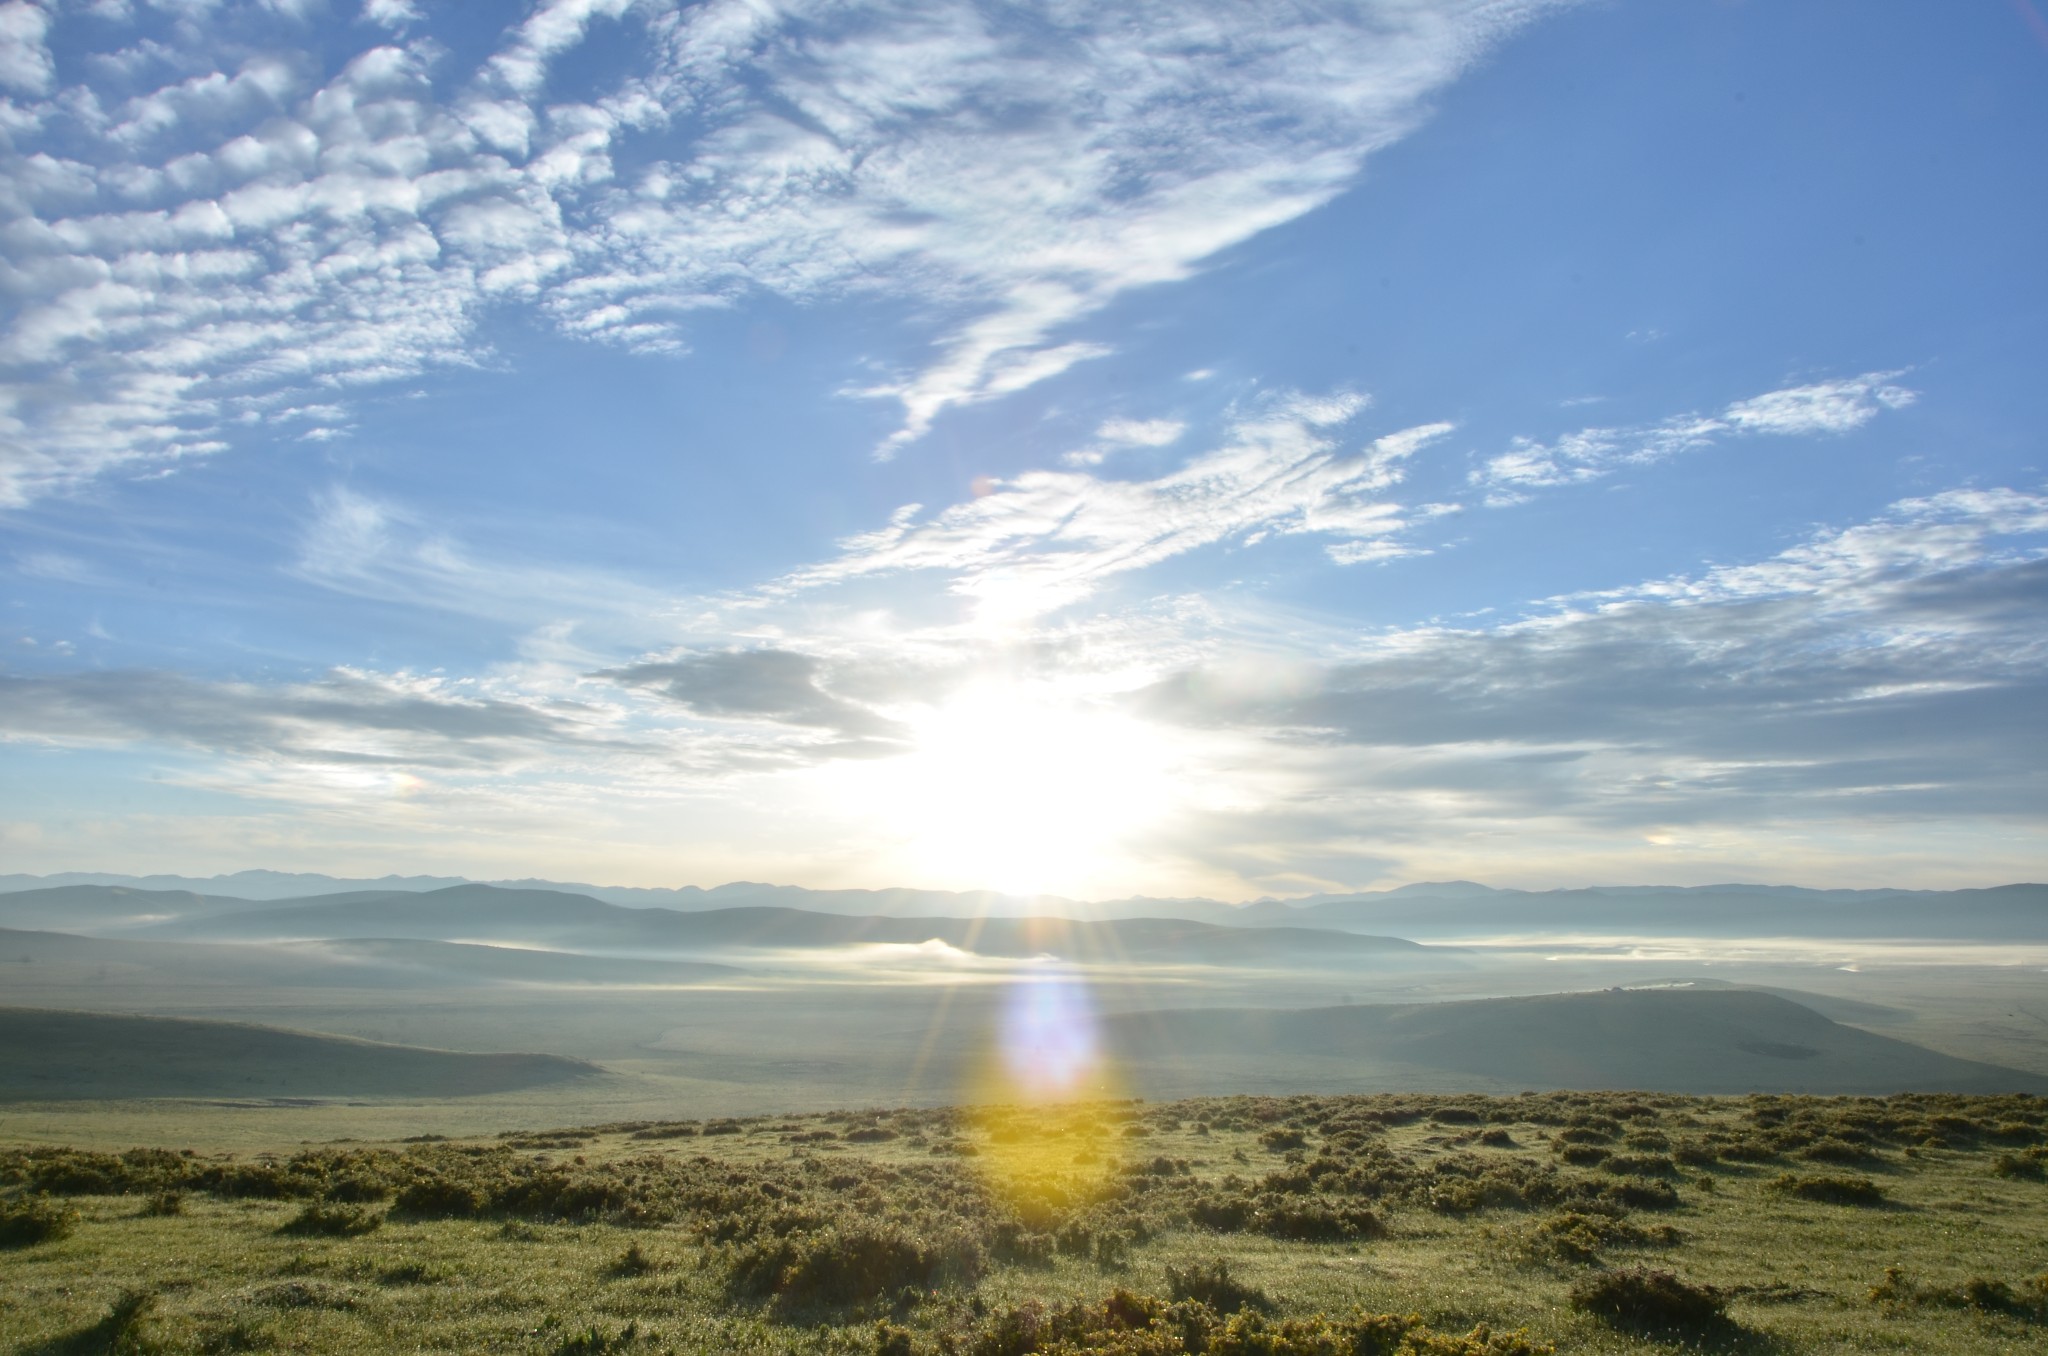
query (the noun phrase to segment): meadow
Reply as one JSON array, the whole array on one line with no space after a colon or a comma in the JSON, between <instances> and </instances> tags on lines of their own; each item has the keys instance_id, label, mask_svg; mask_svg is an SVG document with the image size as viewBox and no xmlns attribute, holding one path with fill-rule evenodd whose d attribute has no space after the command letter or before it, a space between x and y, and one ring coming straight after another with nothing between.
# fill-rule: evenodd
<instances>
[{"instance_id":1,"label":"meadow","mask_svg":"<svg viewBox=\"0 0 2048 1356\"><path fill-rule=\"evenodd\" d=\"M647 1120L459 1139L305 1144L257 1152L173 1143L123 1152L19 1144L0 1153L0 1347L21 1353L438 1350L550 1353L766 1351L1022 1356L1030 1352L1479 1354L1658 1351L1995 1353L2039 1348L2048 1334L2048 1105L2034 1096L1730 1097L1557 1092L1511 1096L1405 1094L1121 1100L970 1109L925 1107L683 1121Z\"/></svg>"}]
</instances>

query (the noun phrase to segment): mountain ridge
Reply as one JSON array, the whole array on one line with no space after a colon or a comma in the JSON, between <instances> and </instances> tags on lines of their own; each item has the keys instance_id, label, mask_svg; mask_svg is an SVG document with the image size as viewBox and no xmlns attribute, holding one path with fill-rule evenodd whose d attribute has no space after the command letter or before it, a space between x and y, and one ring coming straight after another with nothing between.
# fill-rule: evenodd
<instances>
[{"instance_id":1,"label":"mountain ridge","mask_svg":"<svg viewBox=\"0 0 2048 1356\"><path fill-rule=\"evenodd\" d=\"M425 894L473 885L574 895L625 908L698 913L733 907L781 907L849 917L1021 919L1043 917L1102 922L1141 918L1173 918L1228 927L1295 926L1433 939L1571 932L1636 935L1816 936L2048 941L2048 884L2024 883L1950 890L1834 889L1733 883L1707 886L1591 886L1545 891L1502 889L1468 881L1418 882L1392 889L1230 903L1208 899L1135 896L1107 901L913 889L832 890L741 881L707 888L604 887L527 879L485 882L425 876L348 879L309 874L250 871L212 878L71 873L0 876L0 899L58 889L115 889L136 905L169 904L171 894L191 896L187 906L239 910L343 894Z\"/></svg>"}]
</instances>

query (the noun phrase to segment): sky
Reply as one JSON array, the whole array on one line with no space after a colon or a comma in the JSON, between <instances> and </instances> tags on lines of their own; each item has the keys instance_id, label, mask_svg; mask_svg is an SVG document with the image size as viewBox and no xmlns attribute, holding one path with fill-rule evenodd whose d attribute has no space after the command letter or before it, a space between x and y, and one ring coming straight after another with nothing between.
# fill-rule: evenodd
<instances>
[{"instance_id":1,"label":"sky","mask_svg":"<svg viewBox=\"0 0 2048 1356\"><path fill-rule=\"evenodd\" d=\"M1729 881L1946 888L2048 876L2048 261L2048 20L2035 0L1359 0L1355 3L771 0L2 1L0 49L0 870L216 873L249 868L706 886L728 881L1254 899L1462 877L1518 887Z\"/></svg>"}]
</instances>

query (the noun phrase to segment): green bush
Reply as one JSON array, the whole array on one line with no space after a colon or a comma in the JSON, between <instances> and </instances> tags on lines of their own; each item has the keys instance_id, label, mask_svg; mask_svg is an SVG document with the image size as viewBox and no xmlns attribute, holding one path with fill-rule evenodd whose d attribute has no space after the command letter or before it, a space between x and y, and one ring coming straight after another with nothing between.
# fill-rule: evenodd
<instances>
[{"instance_id":1,"label":"green bush","mask_svg":"<svg viewBox=\"0 0 2048 1356\"><path fill-rule=\"evenodd\" d=\"M1725 1325L1728 1294L1716 1288L1688 1283L1671 1272L1637 1267L1599 1271L1583 1279L1572 1286L1568 1296L1573 1307L1597 1315L1618 1326L1649 1331L1696 1333Z\"/></svg>"},{"instance_id":2,"label":"green bush","mask_svg":"<svg viewBox=\"0 0 2048 1356\"><path fill-rule=\"evenodd\" d=\"M1227 1260L1219 1258L1204 1264L1195 1264L1183 1269L1169 1265L1166 1269L1169 1296L1176 1302L1191 1301L1205 1305L1220 1314L1231 1314L1247 1309L1270 1313L1276 1307L1263 1290L1239 1282L1231 1276Z\"/></svg>"},{"instance_id":3,"label":"green bush","mask_svg":"<svg viewBox=\"0 0 2048 1356\"><path fill-rule=\"evenodd\" d=\"M1179 1356L1187 1352L1212 1356L1551 1356L1552 1348L1533 1344L1522 1332L1493 1333L1483 1325L1462 1336L1433 1332L1416 1317L1358 1311L1343 1319L1324 1316L1277 1320L1247 1309L1226 1318L1195 1300L1170 1303L1119 1289L1097 1304L1072 1304L1055 1308L1032 1302L994 1317L965 1345L966 1356L1030 1356L1034 1353L1057 1353L1061 1356Z\"/></svg>"},{"instance_id":4,"label":"green bush","mask_svg":"<svg viewBox=\"0 0 2048 1356\"><path fill-rule=\"evenodd\" d=\"M1803 1200L1832 1204L1869 1207L1884 1204L1886 1199L1882 1189L1868 1178L1841 1176L1801 1176L1785 1172L1766 1184L1771 1191Z\"/></svg>"},{"instance_id":5,"label":"green bush","mask_svg":"<svg viewBox=\"0 0 2048 1356\"><path fill-rule=\"evenodd\" d=\"M2044 1163L2043 1158L2031 1152L2026 1155L2000 1154L1991 1164L1991 1172L1997 1176L2010 1179L2042 1180L2048 1177L2048 1163Z\"/></svg>"},{"instance_id":6,"label":"green bush","mask_svg":"<svg viewBox=\"0 0 2048 1356\"><path fill-rule=\"evenodd\" d=\"M927 1291L948 1283L973 1285L986 1266L979 1245L961 1234L931 1240L889 1223L860 1225L814 1233L762 1238L736 1248L730 1258L730 1279L736 1292L773 1298L787 1305L844 1307L909 1289Z\"/></svg>"},{"instance_id":7,"label":"green bush","mask_svg":"<svg viewBox=\"0 0 2048 1356\"><path fill-rule=\"evenodd\" d=\"M2048 1318L2048 1274L2041 1275L2016 1287L1996 1277L1972 1276L1955 1285L1929 1286L1915 1282L1900 1267L1888 1267L1882 1282L1870 1288L1869 1300L1891 1311L1920 1306L1975 1310L1986 1313L2000 1313L2039 1321Z\"/></svg>"},{"instance_id":8,"label":"green bush","mask_svg":"<svg viewBox=\"0 0 2048 1356\"><path fill-rule=\"evenodd\" d=\"M352 1205L314 1203L304 1207L291 1219L278 1228L278 1233L289 1236L319 1236L340 1237L357 1236L377 1230L383 1223L383 1215Z\"/></svg>"},{"instance_id":9,"label":"green bush","mask_svg":"<svg viewBox=\"0 0 2048 1356\"><path fill-rule=\"evenodd\" d=\"M38 1195L0 1203L0 1248L22 1248L60 1239L68 1235L77 1222L77 1212L56 1204L46 1196Z\"/></svg>"}]
</instances>

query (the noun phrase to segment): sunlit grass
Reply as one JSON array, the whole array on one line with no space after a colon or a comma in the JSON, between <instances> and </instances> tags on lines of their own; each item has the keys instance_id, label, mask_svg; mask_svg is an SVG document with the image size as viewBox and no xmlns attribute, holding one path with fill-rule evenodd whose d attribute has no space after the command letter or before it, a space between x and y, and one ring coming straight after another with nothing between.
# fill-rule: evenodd
<instances>
[{"instance_id":1,"label":"sunlit grass","mask_svg":"<svg viewBox=\"0 0 2048 1356\"><path fill-rule=\"evenodd\" d=\"M88 1349L116 1318L160 1350L868 1351L887 1340L965 1351L1020 1305L1096 1304L1118 1287L1165 1301L1222 1262L1231 1285L1270 1300L1274 1321L1365 1311L1416 1316L1435 1333L1520 1329L1561 1351L1647 1351L1706 1342L1735 1350L2004 1352L2048 1338L2038 1276L2048 1269L2048 1186L1996 1166L2048 1154L2048 1109L2035 1099L1727 1100L1564 1094L1516 1099L1397 1097L1074 1102L965 1112L884 1110L724 1122L637 1123L428 1145L335 1146L300 1157L5 1155L7 1201L78 1212L68 1231L0 1249L0 1344L31 1353ZM1572 1305L1573 1288L1605 1266L1660 1270L1725 1299L1726 1327L1689 1335L1636 1329ZM1816 1175L1804 1152L1821 1143L1862 1143L1880 1206L1803 1199L1772 1187L1782 1174ZM992 1180L1005 1141L1037 1148ZM1369 1212L1376 1227L1345 1238L1344 1210ZM1605 1162L1564 1164L1564 1149L1606 1149ZM1300 1220L1322 1220L1329 1241L1304 1240ZM175 1211L160 1207L169 1180L185 1183ZM1655 1178L1605 1170L1616 1159Z\"/></svg>"}]
</instances>

